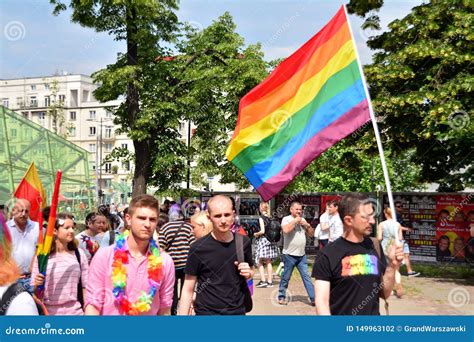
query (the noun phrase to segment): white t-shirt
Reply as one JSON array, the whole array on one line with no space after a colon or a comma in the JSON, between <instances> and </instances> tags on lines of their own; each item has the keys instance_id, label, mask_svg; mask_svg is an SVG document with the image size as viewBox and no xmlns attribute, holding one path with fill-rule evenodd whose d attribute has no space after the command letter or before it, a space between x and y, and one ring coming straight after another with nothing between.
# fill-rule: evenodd
<instances>
[{"instance_id":1,"label":"white t-shirt","mask_svg":"<svg viewBox=\"0 0 474 342\"><path fill-rule=\"evenodd\" d=\"M332 242L334 241L341 236L342 236L343 232L343 224L341 219L339 213L337 213L333 215L328 215L329 219L329 241Z\"/></svg>"},{"instance_id":2,"label":"white t-shirt","mask_svg":"<svg viewBox=\"0 0 474 342\"><path fill-rule=\"evenodd\" d=\"M39 314L35 303L32 297L29 293L22 292L13 299L10 304L6 311L6 315L24 315L22 316L31 315L37 315ZM0 298L2 298L5 292L10 284L4 286L0 286Z\"/></svg>"},{"instance_id":3,"label":"white t-shirt","mask_svg":"<svg viewBox=\"0 0 474 342\"><path fill-rule=\"evenodd\" d=\"M305 255L306 235L305 229L300 224L296 224L294 229L288 233L283 233L284 240L283 253L284 254L295 256L301 256ZM288 224L292 222L295 218L290 215L283 218L281 224L283 226Z\"/></svg>"},{"instance_id":4,"label":"white t-shirt","mask_svg":"<svg viewBox=\"0 0 474 342\"><path fill-rule=\"evenodd\" d=\"M329 239L329 229L324 230L322 229L323 225L323 223L326 223L329 228L329 215L325 211L320 217L320 221L319 226L320 224L320 230L318 230L318 239L320 240L324 240Z\"/></svg>"},{"instance_id":5,"label":"white t-shirt","mask_svg":"<svg viewBox=\"0 0 474 342\"><path fill-rule=\"evenodd\" d=\"M20 270L22 274L31 272L30 267L32 264L33 257L35 256L39 233L39 228L38 223L29 219L28 220L24 231L20 231L13 219L12 219L7 222L8 228L12 238L12 248L13 246L12 256Z\"/></svg>"}]
</instances>

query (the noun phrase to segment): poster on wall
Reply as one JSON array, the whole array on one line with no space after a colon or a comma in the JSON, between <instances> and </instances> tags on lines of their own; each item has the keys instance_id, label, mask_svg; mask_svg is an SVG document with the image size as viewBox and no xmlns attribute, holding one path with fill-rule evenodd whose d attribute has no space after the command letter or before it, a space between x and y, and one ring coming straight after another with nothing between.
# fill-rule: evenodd
<instances>
[{"instance_id":1,"label":"poster on wall","mask_svg":"<svg viewBox=\"0 0 474 342\"><path fill-rule=\"evenodd\" d=\"M259 220L259 216L242 216L240 219L240 223L242 227L245 231L249 237L253 237L256 232L260 231Z\"/></svg>"},{"instance_id":2,"label":"poster on wall","mask_svg":"<svg viewBox=\"0 0 474 342\"><path fill-rule=\"evenodd\" d=\"M435 196L429 195L394 194L394 199L398 220L402 226L411 229L403 233L405 241L408 245L410 253L410 259L414 261L431 262L436 262L436 229L435 225L436 219L436 200ZM384 199L383 208L388 207L388 199L385 194ZM382 221L386 217L381 217Z\"/></svg>"},{"instance_id":3,"label":"poster on wall","mask_svg":"<svg viewBox=\"0 0 474 342\"><path fill-rule=\"evenodd\" d=\"M260 199L261 198L255 197L243 197L243 195L240 199L240 203L238 207L238 211L240 216L256 216L260 215L259 209Z\"/></svg>"},{"instance_id":4,"label":"poster on wall","mask_svg":"<svg viewBox=\"0 0 474 342\"><path fill-rule=\"evenodd\" d=\"M470 227L474 220L474 204L472 200L473 195L437 195L436 200L436 257L438 261L460 263L471 262L473 259L473 238Z\"/></svg>"}]
</instances>

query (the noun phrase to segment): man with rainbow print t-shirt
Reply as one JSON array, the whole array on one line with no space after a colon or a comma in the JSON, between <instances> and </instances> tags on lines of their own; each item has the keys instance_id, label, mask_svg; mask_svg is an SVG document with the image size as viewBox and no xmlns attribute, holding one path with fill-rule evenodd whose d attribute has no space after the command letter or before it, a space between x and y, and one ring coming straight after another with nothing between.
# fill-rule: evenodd
<instances>
[{"instance_id":1,"label":"man with rainbow print t-shirt","mask_svg":"<svg viewBox=\"0 0 474 342\"><path fill-rule=\"evenodd\" d=\"M344 231L342 236L324 248L316 259L312 274L315 279L316 305L316 313L320 315L379 315L379 301L380 291L383 291L384 297L388 298L394 286L395 272L400 266L400 262L403 258L403 247L393 244L386 257L380 245L380 258L373 240L370 236L374 222L374 212L372 204L366 196L361 194L349 194L343 197L339 205L339 213L343 223ZM377 240L375 243L380 244Z\"/></svg>"}]
</instances>

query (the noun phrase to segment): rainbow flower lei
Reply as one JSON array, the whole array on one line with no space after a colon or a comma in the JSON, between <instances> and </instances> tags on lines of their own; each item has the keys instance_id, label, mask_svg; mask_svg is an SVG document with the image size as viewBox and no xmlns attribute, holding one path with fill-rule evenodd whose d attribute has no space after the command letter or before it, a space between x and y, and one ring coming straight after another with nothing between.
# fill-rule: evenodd
<instances>
[{"instance_id":1,"label":"rainbow flower lei","mask_svg":"<svg viewBox=\"0 0 474 342\"><path fill-rule=\"evenodd\" d=\"M162 259L160 255L159 249L153 239L150 240L147 270L148 272L148 280L150 287L148 295L144 290L134 304L129 301L125 292L127 277L127 269L124 264L127 264L129 256L125 249L125 242L130 232L126 231L118 236L114 250L114 257L112 265L112 275L113 293L115 300L118 304L120 313L128 315L137 315L149 311L158 286L158 282L161 278L162 274Z\"/></svg>"}]
</instances>

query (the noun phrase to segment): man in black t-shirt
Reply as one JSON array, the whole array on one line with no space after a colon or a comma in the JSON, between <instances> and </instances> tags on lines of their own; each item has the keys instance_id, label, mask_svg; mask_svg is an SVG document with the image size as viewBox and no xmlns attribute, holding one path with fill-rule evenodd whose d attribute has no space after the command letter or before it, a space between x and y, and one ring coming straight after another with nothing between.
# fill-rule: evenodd
<instances>
[{"instance_id":1,"label":"man in black t-shirt","mask_svg":"<svg viewBox=\"0 0 474 342\"><path fill-rule=\"evenodd\" d=\"M194 308L196 315L242 315L246 314L245 302L246 286L245 281L253 277L253 265L250 240L243 235L244 262L238 262L235 236L230 230L234 220L235 213L233 209L231 199L225 196L219 195L211 198L208 203L208 216L214 226L212 232L191 245L185 269L185 279L178 310L178 315L189 315L194 293L196 291L196 297Z\"/></svg>"},{"instance_id":2,"label":"man in black t-shirt","mask_svg":"<svg viewBox=\"0 0 474 342\"><path fill-rule=\"evenodd\" d=\"M401 260L403 260L403 246L392 245L386 260L379 242L380 258L373 241L370 236L374 222L374 210L367 197L361 194L349 194L343 197L339 205L339 211L344 227L344 234L338 239L324 248L317 257L312 274L315 279L316 305L316 313L322 315L379 315L379 299L381 290L387 299L393 289L395 274L395 270L399 268Z\"/></svg>"}]
</instances>

